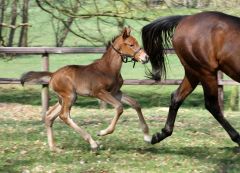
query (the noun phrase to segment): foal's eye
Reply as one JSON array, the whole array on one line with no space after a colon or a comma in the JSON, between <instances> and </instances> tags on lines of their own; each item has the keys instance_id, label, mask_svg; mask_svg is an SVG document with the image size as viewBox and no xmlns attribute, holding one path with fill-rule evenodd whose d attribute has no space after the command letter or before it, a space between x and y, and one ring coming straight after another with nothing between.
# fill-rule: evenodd
<instances>
[{"instance_id":1,"label":"foal's eye","mask_svg":"<svg viewBox=\"0 0 240 173\"><path fill-rule=\"evenodd\" d=\"M134 47L133 43L132 45L131 43L130 47Z\"/></svg>"}]
</instances>

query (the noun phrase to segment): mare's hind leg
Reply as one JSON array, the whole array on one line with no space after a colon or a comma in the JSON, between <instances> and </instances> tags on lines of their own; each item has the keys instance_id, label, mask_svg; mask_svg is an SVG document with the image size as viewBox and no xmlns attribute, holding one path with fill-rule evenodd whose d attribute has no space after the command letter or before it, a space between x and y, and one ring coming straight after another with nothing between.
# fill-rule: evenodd
<instances>
[{"instance_id":1,"label":"mare's hind leg","mask_svg":"<svg viewBox=\"0 0 240 173\"><path fill-rule=\"evenodd\" d=\"M57 150L54 140L52 127L55 119L57 118L61 110L61 106L58 101L58 103L56 104L48 111L46 116L45 117L45 125L47 130L48 144L50 148L50 150L54 151Z\"/></svg>"},{"instance_id":2,"label":"mare's hind leg","mask_svg":"<svg viewBox=\"0 0 240 173\"><path fill-rule=\"evenodd\" d=\"M134 109L135 109L138 115L139 120L140 124L140 126L144 134L144 139L145 141L150 143L151 141L151 136L149 134L149 129L147 124L142 113L141 108L138 102L132 98L120 92L115 96L121 101L121 102L130 106Z\"/></svg>"},{"instance_id":3,"label":"mare's hind leg","mask_svg":"<svg viewBox=\"0 0 240 173\"><path fill-rule=\"evenodd\" d=\"M72 104L75 102L76 96L75 94L64 94L67 96L62 96L62 108L59 116L65 123L71 127L81 135L85 141L87 141L91 146L91 148L94 152L98 147L97 143L93 140L90 134L85 131L85 130L81 128L74 122L70 116L70 112Z\"/></svg>"},{"instance_id":4,"label":"mare's hind leg","mask_svg":"<svg viewBox=\"0 0 240 173\"><path fill-rule=\"evenodd\" d=\"M106 129L102 130L97 134L100 136L102 136L113 133L113 132L115 129L115 127L119 118L123 112L123 107L120 101L119 101L108 92L104 90L101 90L97 95L98 98L113 106L115 108L116 112L116 113L110 124Z\"/></svg>"},{"instance_id":5,"label":"mare's hind leg","mask_svg":"<svg viewBox=\"0 0 240 173\"><path fill-rule=\"evenodd\" d=\"M220 108L218 100L218 88L217 77L214 75L205 75L204 79L205 80L201 81L203 86L204 91L205 103L206 108L214 117L222 126L226 131L234 142L236 142L240 147L240 136L239 134L231 125L225 118Z\"/></svg>"},{"instance_id":6,"label":"mare's hind leg","mask_svg":"<svg viewBox=\"0 0 240 173\"><path fill-rule=\"evenodd\" d=\"M181 84L178 88L171 96L171 101L168 114L167 120L165 124L165 126L162 130L161 133L156 133L152 138L151 144L153 144L157 143L161 141L172 134L176 117L177 113L178 110L184 100L196 87L199 82L198 78L195 77L185 71L185 76Z\"/></svg>"}]
</instances>

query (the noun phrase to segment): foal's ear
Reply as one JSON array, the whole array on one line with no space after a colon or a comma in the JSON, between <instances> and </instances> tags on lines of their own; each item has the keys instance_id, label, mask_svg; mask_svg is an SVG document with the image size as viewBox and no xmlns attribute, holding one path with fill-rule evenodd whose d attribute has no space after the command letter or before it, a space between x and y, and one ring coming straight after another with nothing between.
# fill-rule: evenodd
<instances>
[{"instance_id":1,"label":"foal's ear","mask_svg":"<svg viewBox=\"0 0 240 173\"><path fill-rule=\"evenodd\" d=\"M122 30L122 35L123 39L125 39L130 36L131 30L131 28L129 27L124 27L123 32Z\"/></svg>"}]
</instances>

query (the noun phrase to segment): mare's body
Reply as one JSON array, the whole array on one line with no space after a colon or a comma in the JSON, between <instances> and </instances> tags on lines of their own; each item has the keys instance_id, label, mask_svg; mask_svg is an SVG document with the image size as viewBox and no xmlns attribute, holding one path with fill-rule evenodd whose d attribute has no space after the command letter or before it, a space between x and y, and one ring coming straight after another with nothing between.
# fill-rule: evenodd
<instances>
[{"instance_id":1,"label":"mare's body","mask_svg":"<svg viewBox=\"0 0 240 173\"><path fill-rule=\"evenodd\" d=\"M185 70L185 76L179 88L172 94L167 121L161 132L153 136L152 141L153 144L159 142L172 134L178 109L184 100L196 87L201 82L204 91L205 105L206 108L222 126L227 132L233 141L240 145L240 135L230 124L224 117L218 101L218 88L217 73L219 69L236 81L240 82L240 18L217 12L203 12L194 15L184 16L171 16L164 18L160 18L145 26L142 31L143 42L146 53L150 56L150 60L153 68L152 75L153 78L159 80L165 71L164 56L164 48L170 47L171 39L172 37L172 44Z\"/></svg>"}]
</instances>

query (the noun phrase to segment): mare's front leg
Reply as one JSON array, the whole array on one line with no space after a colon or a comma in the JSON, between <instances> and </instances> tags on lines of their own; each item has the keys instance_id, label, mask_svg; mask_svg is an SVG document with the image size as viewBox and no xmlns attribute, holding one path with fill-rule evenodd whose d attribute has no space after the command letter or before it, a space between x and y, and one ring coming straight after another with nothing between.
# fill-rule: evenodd
<instances>
[{"instance_id":1,"label":"mare's front leg","mask_svg":"<svg viewBox=\"0 0 240 173\"><path fill-rule=\"evenodd\" d=\"M151 144L154 144L159 142L166 138L172 134L176 117L177 113L178 110L184 100L196 87L199 82L198 78L185 71L185 76L181 84L178 88L171 96L171 101L168 114L167 120L165 124L165 126L162 130L161 133L156 133L152 138Z\"/></svg>"},{"instance_id":2,"label":"mare's front leg","mask_svg":"<svg viewBox=\"0 0 240 173\"><path fill-rule=\"evenodd\" d=\"M113 133L113 132L115 129L115 127L119 118L123 112L123 107L120 101L119 101L110 94L112 93L110 93L105 90L101 90L96 96L101 100L111 105L115 108L116 112L116 113L110 124L106 129L102 130L97 134L100 136L102 136Z\"/></svg>"},{"instance_id":3,"label":"mare's front leg","mask_svg":"<svg viewBox=\"0 0 240 173\"><path fill-rule=\"evenodd\" d=\"M139 120L140 124L140 128L141 127L144 134L144 141L151 143L149 142L151 142L151 138L152 138L149 134L149 129L147 124L142 113L140 104L137 101L130 97L124 94L120 91L116 96L121 102L130 106L134 109L136 110Z\"/></svg>"}]
</instances>

